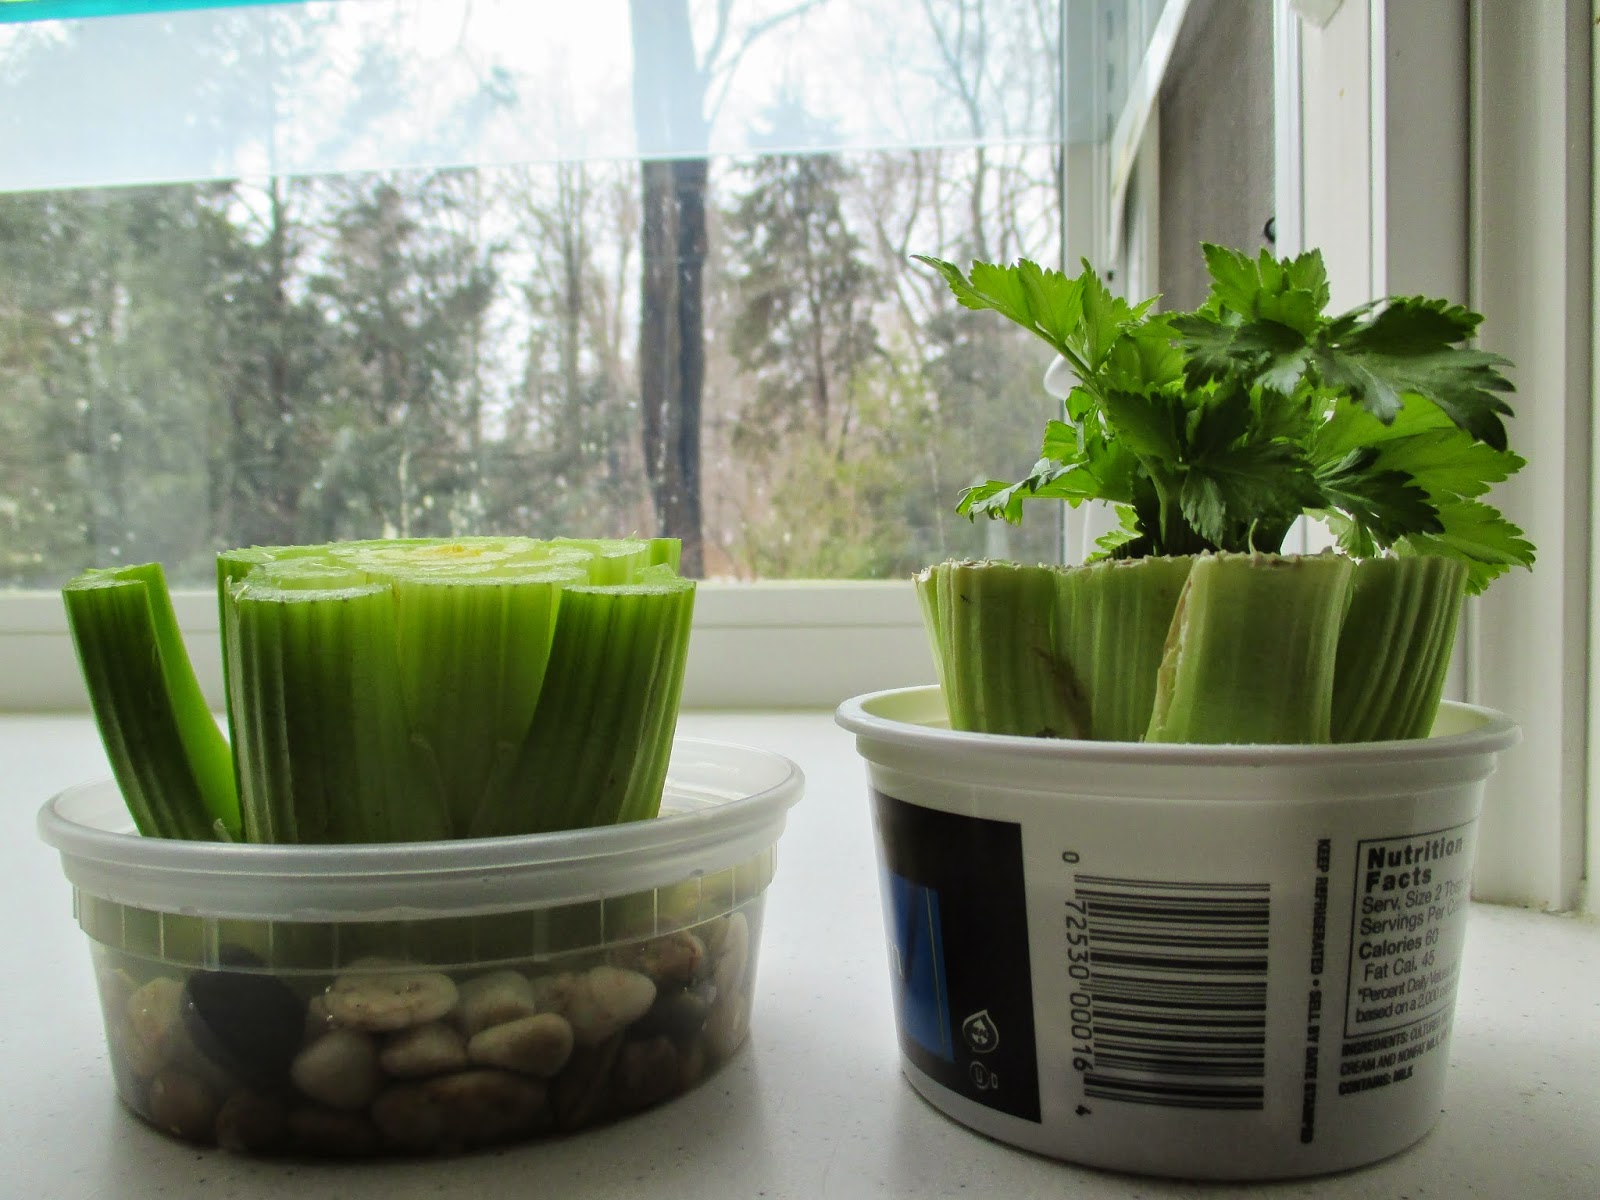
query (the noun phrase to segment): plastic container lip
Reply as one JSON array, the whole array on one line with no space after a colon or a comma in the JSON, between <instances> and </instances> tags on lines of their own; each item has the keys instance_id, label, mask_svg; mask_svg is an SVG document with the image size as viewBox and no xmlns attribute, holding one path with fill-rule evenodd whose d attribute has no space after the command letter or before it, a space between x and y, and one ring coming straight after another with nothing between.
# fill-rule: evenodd
<instances>
[{"instance_id":1,"label":"plastic container lip","mask_svg":"<svg viewBox=\"0 0 1600 1200\"><path fill-rule=\"evenodd\" d=\"M836 723L859 737L906 749L948 753L956 748L972 755L1033 764L1071 762L1150 767L1345 767L1375 764L1419 763L1501 751L1520 741L1520 729L1508 716L1491 709L1454 702L1443 702L1435 733L1427 738L1323 745L1195 744L1124 742L1039 738L949 730L938 685L925 685L874 692L849 699L836 709Z\"/></svg>"},{"instance_id":2,"label":"plastic container lip","mask_svg":"<svg viewBox=\"0 0 1600 1200\"><path fill-rule=\"evenodd\" d=\"M491 838L406 843L323 846L230 844L141 837L134 831L114 782L105 780L70 787L43 804L36 823L42 840L60 852L69 881L91 895L150 910L244 919L324 920L453 915L546 906L640 891L727 869L773 846L783 828L787 811L801 796L804 775L793 761L770 751L701 739L676 738L660 818L594 829Z\"/></svg>"}]
</instances>

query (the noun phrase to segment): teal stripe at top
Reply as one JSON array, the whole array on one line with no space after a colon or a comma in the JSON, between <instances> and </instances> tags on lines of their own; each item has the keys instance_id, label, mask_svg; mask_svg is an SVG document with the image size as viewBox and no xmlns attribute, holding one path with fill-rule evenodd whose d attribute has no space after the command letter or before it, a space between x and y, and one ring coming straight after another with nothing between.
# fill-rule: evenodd
<instances>
[{"instance_id":1,"label":"teal stripe at top","mask_svg":"<svg viewBox=\"0 0 1600 1200\"><path fill-rule=\"evenodd\" d=\"M169 11L223 8L267 4L301 3L305 0L0 0L0 23L144 14Z\"/></svg>"}]
</instances>

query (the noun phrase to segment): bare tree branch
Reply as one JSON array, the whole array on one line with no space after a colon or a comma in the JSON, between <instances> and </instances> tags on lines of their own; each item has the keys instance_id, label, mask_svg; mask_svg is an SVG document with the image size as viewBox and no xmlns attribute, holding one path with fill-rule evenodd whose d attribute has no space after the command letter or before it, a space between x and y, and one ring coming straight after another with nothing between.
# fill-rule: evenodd
<instances>
[{"instance_id":1,"label":"bare tree branch","mask_svg":"<svg viewBox=\"0 0 1600 1200\"><path fill-rule=\"evenodd\" d=\"M744 54L755 41L768 32L813 10L823 0L805 0L751 25L744 31L737 44L724 61L718 61L728 30L724 23L733 0L719 0L719 29L699 67L709 100L705 116L708 126L714 122L729 92L738 66Z\"/></svg>"}]
</instances>

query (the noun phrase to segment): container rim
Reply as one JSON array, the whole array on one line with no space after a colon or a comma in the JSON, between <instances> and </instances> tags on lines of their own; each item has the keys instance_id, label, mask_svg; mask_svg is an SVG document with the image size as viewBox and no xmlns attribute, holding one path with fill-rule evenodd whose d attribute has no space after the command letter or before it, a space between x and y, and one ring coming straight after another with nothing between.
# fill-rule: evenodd
<instances>
[{"instance_id":1,"label":"container rim","mask_svg":"<svg viewBox=\"0 0 1600 1200\"><path fill-rule=\"evenodd\" d=\"M1425 738L1319 745L1145 743L1044 738L949 730L940 685L930 684L864 693L840 703L835 713L836 724L859 737L907 749L935 752L959 751L1032 764L1075 762L1140 767L1352 767L1419 763L1501 751L1521 741L1521 732L1509 716L1494 709L1451 701L1442 701L1435 733Z\"/></svg>"},{"instance_id":2,"label":"container rim","mask_svg":"<svg viewBox=\"0 0 1600 1200\"><path fill-rule=\"evenodd\" d=\"M804 775L794 761L772 751L707 739L676 738L660 816L652 820L574 831L443 841L325 845L236 844L142 837L133 830L112 779L78 784L51 797L39 810L36 827L43 842L60 852L68 879L78 888L105 899L155 910L293 920L456 909L468 893L483 897L466 905L476 911L512 909L624 894L727 868L777 842L787 811L803 793Z\"/></svg>"}]
</instances>

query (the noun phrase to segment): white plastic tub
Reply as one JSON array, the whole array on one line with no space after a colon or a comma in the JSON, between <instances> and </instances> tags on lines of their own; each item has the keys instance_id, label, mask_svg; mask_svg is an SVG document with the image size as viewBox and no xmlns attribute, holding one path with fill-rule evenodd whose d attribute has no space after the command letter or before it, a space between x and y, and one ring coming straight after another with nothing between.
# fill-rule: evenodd
<instances>
[{"instance_id":1,"label":"white plastic tub","mask_svg":"<svg viewBox=\"0 0 1600 1200\"><path fill-rule=\"evenodd\" d=\"M55 796L39 813L40 835L61 853L79 923L91 940L117 1091L133 1112L173 1135L251 1153L353 1156L388 1153L446 1153L576 1130L659 1103L698 1084L741 1046L748 1028L762 908L787 810L802 794L801 771L780 755L738 746L678 739L659 819L597 829L466 841L345 846L230 845L138 837L111 781L81 786Z\"/></svg>"},{"instance_id":2,"label":"white plastic tub","mask_svg":"<svg viewBox=\"0 0 1600 1200\"><path fill-rule=\"evenodd\" d=\"M1258 1179L1336 1171L1387 1157L1423 1137L1440 1115L1483 781L1518 733L1508 718L1488 710L1446 703L1430 739L1331 746L1183 746L1020 738L950 731L937 687L881 692L847 701L837 712L869 766L903 1067L914 1087L945 1113L980 1132L1051 1156L1110 1169L1178 1177Z\"/></svg>"}]
</instances>

